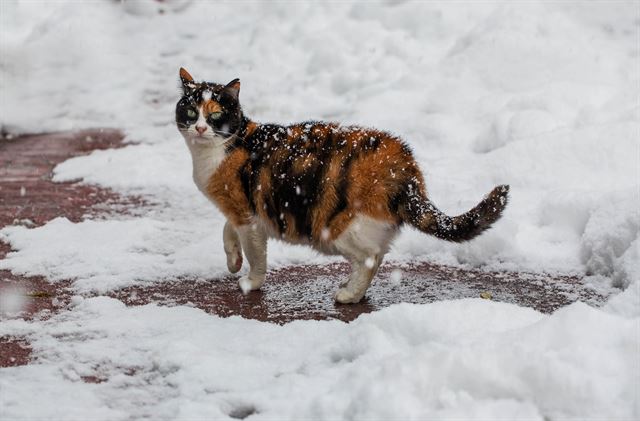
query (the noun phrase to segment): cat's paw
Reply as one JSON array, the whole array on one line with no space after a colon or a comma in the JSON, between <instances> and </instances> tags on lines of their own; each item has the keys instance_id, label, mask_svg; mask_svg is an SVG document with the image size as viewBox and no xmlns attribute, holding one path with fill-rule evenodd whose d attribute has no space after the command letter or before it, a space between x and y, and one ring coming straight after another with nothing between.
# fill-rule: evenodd
<instances>
[{"instance_id":1,"label":"cat's paw","mask_svg":"<svg viewBox=\"0 0 640 421\"><path fill-rule=\"evenodd\" d=\"M239 252L231 253L227 253L227 266L230 273L234 274L238 272L241 268L243 263L243 260L242 253L238 251Z\"/></svg>"},{"instance_id":2,"label":"cat's paw","mask_svg":"<svg viewBox=\"0 0 640 421\"><path fill-rule=\"evenodd\" d=\"M264 277L257 279L253 279L248 276L249 275L245 275L239 278L239 286L243 293L246 294L253 290L257 290L263 285L264 281Z\"/></svg>"},{"instance_id":3,"label":"cat's paw","mask_svg":"<svg viewBox=\"0 0 640 421\"><path fill-rule=\"evenodd\" d=\"M362 299L363 295L357 295L352 292L346 288L339 288L334 297L335 301L342 304L357 303Z\"/></svg>"}]
</instances>

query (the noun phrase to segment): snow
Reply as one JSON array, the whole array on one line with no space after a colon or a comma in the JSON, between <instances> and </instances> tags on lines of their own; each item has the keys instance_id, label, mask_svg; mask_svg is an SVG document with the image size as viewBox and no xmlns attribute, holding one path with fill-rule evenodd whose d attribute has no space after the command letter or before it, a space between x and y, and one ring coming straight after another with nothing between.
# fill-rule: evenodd
<instances>
[{"instance_id":1,"label":"snow","mask_svg":"<svg viewBox=\"0 0 640 421\"><path fill-rule=\"evenodd\" d=\"M252 287L251 282L247 276L242 276L238 281L240 289L241 289L242 293L246 295L247 294L252 290Z\"/></svg>"},{"instance_id":2,"label":"snow","mask_svg":"<svg viewBox=\"0 0 640 421\"><path fill-rule=\"evenodd\" d=\"M396 285L399 285L402 279L403 275L402 271L399 269L395 269L391 272L389 281Z\"/></svg>"},{"instance_id":3,"label":"snow","mask_svg":"<svg viewBox=\"0 0 640 421\"><path fill-rule=\"evenodd\" d=\"M233 2L145 1L114 2L0 2L0 126L11 133L103 127L122 127L132 145L68 160L55 168L55 181L78 180L141 196L152 205L138 214L73 223L61 217L39 228L16 226L0 229L0 238L16 249L0 262L0 268L55 280L74 279L74 292L103 292L131 285L220 276L227 273L222 244L223 217L195 188L188 151L172 122L179 93L178 70L182 65L196 78L222 83L241 77L240 99L246 114L259 122L323 119L387 129L401 136L413 149L434 202L449 215L469 210L496 184L510 184L511 197L503 218L489 231L468 244L448 244L406 228L385 260L403 262L421 260L487 269L580 274L596 289L616 287L621 290L600 310L576 303L547 317L525 308L483 300L446 301L424 306L397 305L351 323L306 321L277 326L237 318L221 319L187 307L127 307L108 298L76 299L71 309L47 321L0 320L0 334L27 335L38 357L35 365L0 370L0 407L3 418L123 419L128 418L221 418L256 411L250 418L296 418L632 419L640 416L638 349L640 342L640 45L640 8L637 2L514 2L255 3L240 12ZM269 267L337 261L304 248L269 242ZM97 384L82 383L82 375L109 379ZM3 301L3 308L15 307L13 298Z\"/></svg>"},{"instance_id":4,"label":"snow","mask_svg":"<svg viewBox=\"0 0 640 421\"><path fill-rule=\"evenodd\" d=\"M105 297L76 299L72 310L38 324L15 320L1 324L0 334L27 333L38 359L35 365L4 370L0 379L5 417L81 418L82 414L95 414L96 419L225 419L234 411L256 411L251 419L550 419L583 418L631 419L637 412L638 361L634 357L637 322L576 303L548 317L526 308L479 299L471 299L425 305L399 305L358 318L354 323L305 321L280 326L234 317L222 319L193 308L148 306L126 308L120 301ZM56 402L53 407L31 404L34 394L40 402ZM96 384L82 384L82 377L104 380Z\"/></svg>"},{"instance_id":5,"label":"snow","mask_svg":"<svg viewBox=\"0 0 640 421\"><path fill-rule=\"evenodd\" d=\"M27 291L23 288L18 286L8 286L0 289L0 316L10 317L19 315L21 311L23 311L26 305L26 295Z\"/></svg>"}]
</instances>

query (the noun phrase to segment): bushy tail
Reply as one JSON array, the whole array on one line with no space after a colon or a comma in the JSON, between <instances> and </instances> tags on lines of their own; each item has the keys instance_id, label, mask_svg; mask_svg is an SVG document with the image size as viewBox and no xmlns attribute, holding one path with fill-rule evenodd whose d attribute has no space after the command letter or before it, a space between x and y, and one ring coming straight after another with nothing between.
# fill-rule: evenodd
<instances>
[{"instance_id":1,"label":"bushy tail","mask_svg":"<svg viewBox=\"0 0 640 421\"><path fill-rule=\"evenodd\" d=\"M454 242L460 242L469 240L477 236L488 228L501 217L502 212L507 205L509 188L508 184L495 187L477 206L467 212L455 217L447 216L439 210L426 198L419 195L410 196L405 208L406 221L423 232L430 234L442 239Z\"/></svg>"}]
</instances>

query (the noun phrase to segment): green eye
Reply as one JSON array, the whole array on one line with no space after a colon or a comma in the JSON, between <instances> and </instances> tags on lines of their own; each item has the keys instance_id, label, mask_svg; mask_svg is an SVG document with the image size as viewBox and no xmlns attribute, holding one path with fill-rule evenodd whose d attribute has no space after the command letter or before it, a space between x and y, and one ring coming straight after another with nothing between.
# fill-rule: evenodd
<instances>
[{"instance_id":1,"label":"green eye","mask_svg":"<svg viewBox=\"0 0 640 421\"><path fill-rule=\"evenodd\" d=\"M214 120L218 119L222 116L222 112L214 112L209 115L210 120L211 119Z\"/></svg>"},{"instance_id":2,"label":"green eye","mask_svg":"<svg viewBox=\"0 0 640 421\"><path fill-rule=\"evenodd\" d=\"M194 109L190 108L188 108L186 113L189 118L194 119L197 117L197 113Z\"/></svg>"}]
</instances>

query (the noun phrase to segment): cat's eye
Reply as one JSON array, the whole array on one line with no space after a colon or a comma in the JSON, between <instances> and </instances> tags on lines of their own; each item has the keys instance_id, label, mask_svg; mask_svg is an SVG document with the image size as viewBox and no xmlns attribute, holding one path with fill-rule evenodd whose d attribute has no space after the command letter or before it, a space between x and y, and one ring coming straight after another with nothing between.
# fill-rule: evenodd
<instances>
[{"instance_id":1,"label":"cat's eye","mask_svg":"<svg viewBox=\"0 0 640 421\"><path fill-rule=\"evenodd\" d=\"M222 112L214 112L210 114L209 113L209 118L213 120L219 119L222 116Z\"/></svg>"},{"instance_id":2,"label":"cat's eye","mask_svg":"<svg viewBox=\"0 0 640 421\"><path fill-rule=\"evenodd\" d=\"M197 117L197 113L194 109L190 108L188 108L186 112L188 118L195 119Z\"/></svg>"}]
</instances>

